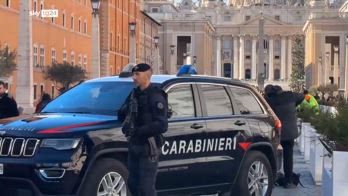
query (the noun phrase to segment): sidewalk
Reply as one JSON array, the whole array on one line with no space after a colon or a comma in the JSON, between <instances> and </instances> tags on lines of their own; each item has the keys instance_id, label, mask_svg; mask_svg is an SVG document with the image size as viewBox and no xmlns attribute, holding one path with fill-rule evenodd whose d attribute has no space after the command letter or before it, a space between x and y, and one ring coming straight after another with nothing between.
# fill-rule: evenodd
<instances>
[{"instance_id":1,"label":"sidewalk","mask_svg":"<svg viewBox=\"0 0 348 196\"><path fill-rule=\"evenodd\" d=\"M304 158L304 157L300 152L297 145L295 143L294 152L294 173L298 173L302 174L300 179L305 188L301 187L300 185L295 189L285 189L281 187L275 187L272 195L277 196L321 196L321 186L316 186L310 173L309 163L305 163Z\"/></svg>"}]
</instances>

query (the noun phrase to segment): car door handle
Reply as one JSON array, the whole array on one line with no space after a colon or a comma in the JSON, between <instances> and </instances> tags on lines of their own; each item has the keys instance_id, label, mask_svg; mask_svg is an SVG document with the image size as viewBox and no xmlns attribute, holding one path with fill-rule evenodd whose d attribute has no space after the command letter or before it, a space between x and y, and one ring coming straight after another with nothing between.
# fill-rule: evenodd
<instances>
[{"instance_id":1,"label":"car door handle","mask_svg":"<svg viewBox=\"0 0 348 196\"><path fill-rule=\"evenodd\" d=\"M195 123L191 125L191 128L194 129L200 129L204 127L204 126L200 124Z\"/></svg>"},{"instance_id":2,"label":"car door handle","mask_svg":"<svg viewBox=\"0 0 348 196\"><path fill-rule=\"evenodd\" d=\"M246 123L242 121L239 121L239 120L234 123L234 124L238 126L246 125Z\"/></svg>"}]
</instances>

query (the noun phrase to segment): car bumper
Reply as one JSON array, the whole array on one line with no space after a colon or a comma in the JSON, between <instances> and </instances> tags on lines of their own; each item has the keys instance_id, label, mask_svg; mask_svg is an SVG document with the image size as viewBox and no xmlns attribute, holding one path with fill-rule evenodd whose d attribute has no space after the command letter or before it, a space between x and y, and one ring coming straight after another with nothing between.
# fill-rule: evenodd
<instances>
[{"instance_id":1,"label":"car bumper","mask_svg":"<svg viewBox=\"0 0 348 196\"><path fill-rule=\"evenodd\" d=\"M12 196L19 196L23 195L27 196L64 195L74 195L77 189L78 184L79 180L79 176L72 170L64 170L64 175L59 178L45 178L40 169L47 169L45 168L39 168L28 165L18 165L4 164L4 174L0 176L0 185L1 195Z\"/></svg>"}]
</instances>

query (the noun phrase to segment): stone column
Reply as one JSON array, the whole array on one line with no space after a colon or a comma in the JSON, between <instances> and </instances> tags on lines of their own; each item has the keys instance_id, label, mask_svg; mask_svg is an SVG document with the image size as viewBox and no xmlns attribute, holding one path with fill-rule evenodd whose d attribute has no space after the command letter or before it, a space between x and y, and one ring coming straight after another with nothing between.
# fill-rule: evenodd
<instances>
[{"instance_id":1,"label":"stone column","mask_svg":"<svg viewBox=\"0 0 348 196\"><path fill-rule=\"evenodd\" d=\"M268 72L269 70L269 75L268 79L269 81L273 81L274 79L274 49L273 45L274 46L273 38L272 35L269 39L269 68Z\"/></svg>"},{"instance_id":2,"label":"stone column","mask_svg":"<svg viewBox=\"0 0 348 196\"><path fill-rule=\"evenodd\" d=\"M345 96L347 99L348 95L348 78L347 80L348 76L348 35L346 35L345 40Z\"/></svg>"},{"instance_id":3,"label":"stone column","mask_svg":"<svg viewBox=\"0 0 348 196\"><path fill-rule=\"evenodd\" d=\"M291 79L292 67L292 36L289 36L288 39L288 50L287 61L288 59L287 66L288 66L287 69L288 74L287 75L287 79L289 80Z\"/></svg>"},{"instance_id":4,"label":"stone column","mask_svg":"<svg viewBox=\"0 0 348 196\"><path fill-rule=\"evenodd\" d=\"M334 80L334 84L337 84L338 86L339 80L338 81L339 74L339 55L341 54L341 50L340 50L339 46L335 46L334 49L334 63L333 68L334 66L333 74ZM331 73L331 66L329 66L328 72ZM331 74L328 74L328 78L330 75Z\"/></svg>"},{"instance_id":5,"label":"stone column","mask_svg":"<svg viewBox=\"0 0 348 196\"><path fill-rule=\"evenodd\" d=\"M345 79L346 81L345 75L345 71L347 64L345 66L347 56L346 55L346 40L346 35L344 34L343 33L340 37L339 56L340 54L339 71L340 69L339 73L340 79L339 84L339 89L344 89L345 87Z\"/></svg>"},{"instance_id":6,"label":"stone column","mask_svg":"<svg viewBox=\"0 0 348 196\"><path fill-rule=\"evenodd\" d=\"M254 36L252 38L252 68L251 73L252 71L251 76L252 80L256 80L257 74L257 48L256 49L257 43L257 38L258 37Z\"/></svg>"},{"instance_id":7,"label":"stone column","mask_svg":"<svg viewBox=\"0 0 348 196\"><path fill-rule=\"evenodd\" d=\"M239 40L238 36L234 36L233 39L233 45L234 49L233 50L234 54L233 61L233 78L235 79L239 79L239 57L238 59L239 55L239 49L238 44Z\"/></svg>"},{"instance_id":8,"label":"stone column","mask_svg":"<svg viewBox=\"0 0 348 196\"><path fill-rule=\"evenodd\" d=\"M16 89L16 99L18 106L23 108L23 113L28 114L34 112L33 99L33 64L32 49L33 51L32 44L32 18L29 14L29 11L32 10L32 4L30 0L20 0L19 24L18 45L18 58L17 73L20 73L20 76L17 76Z\"/></svg>"},{"instance_id":9,"label":"stone column","mask_svg":"<svg viewBox=\"0 0 348 196\"><path fill-rule=\"evenodd\" d=\"M285 74L286 72L285 68L286 64L286 38L287 37L283 36L281 38L281 68L280 73L281 71L280 78L282 80L286 79L285 78Z\"/></svg>"},{"instance_id":10,"label":"stone column","mask_svg":"<svg viewBox=\"0 0 348 196\"><path fill-rule=\"evenodd\" d=\"M216 38L217 43L216 48L216 59L217 57L216 62L216 76L219 76L220 78L221 74L221 38L222 37L218 36Z\"/></svg>"},{"instance_id":11,"label":"stone column","mask_svg":"<svg viewBox=\"0 0 348 196\"><path fill-rule=\"evenodd\" d=\"M244 78L245 80L245 73L244 75L245 69L244 62L245 56L244 52L245 50L245 46L244 44L245 38L244 36L240 36L240 45L239 49L240 53L239 58L240 58L239 65L239 79L243 80Z\"/></svg>"}]
</instances>

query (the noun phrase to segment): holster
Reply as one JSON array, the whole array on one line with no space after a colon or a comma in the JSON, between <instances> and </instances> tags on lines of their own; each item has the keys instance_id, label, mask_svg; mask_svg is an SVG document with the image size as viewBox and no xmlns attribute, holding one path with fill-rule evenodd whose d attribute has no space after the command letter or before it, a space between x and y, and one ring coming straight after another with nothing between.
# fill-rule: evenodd
<instances>
[{"instance_id":1,"label":"holster","mask_svg":"<svg viewBox=\"0 0 348 196\"><path fill-rule=\"evenodd\" d=\"M158 149L157 146L155 137L149 137L148 139L148 143L150 152L148 153L150 153L150 157L152 161L155 161L159 155Z\"/></svg>"}]
</instances>

